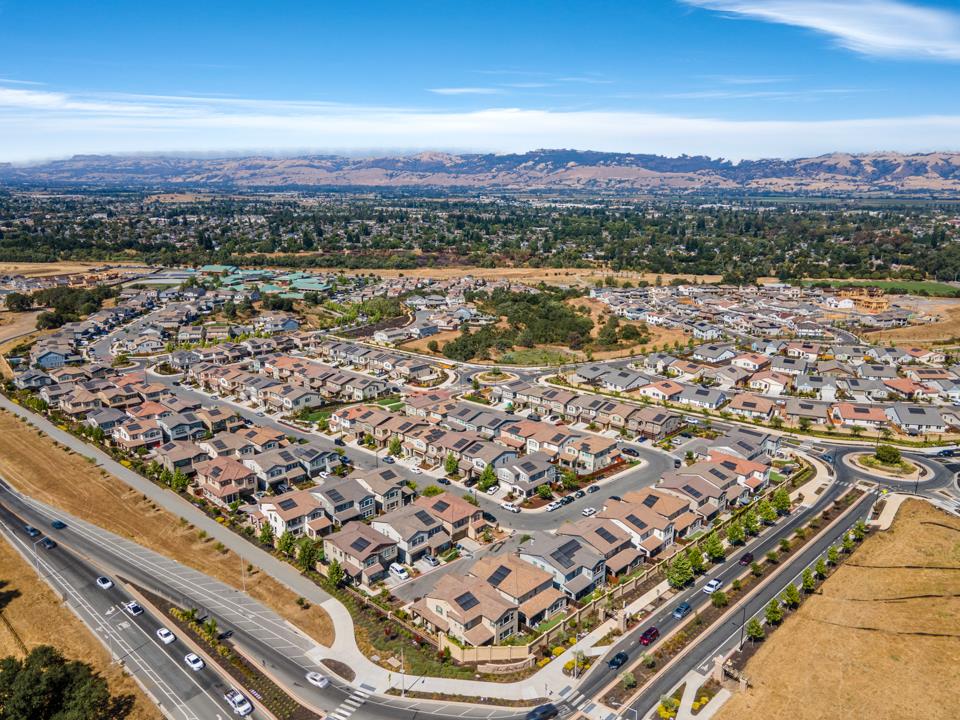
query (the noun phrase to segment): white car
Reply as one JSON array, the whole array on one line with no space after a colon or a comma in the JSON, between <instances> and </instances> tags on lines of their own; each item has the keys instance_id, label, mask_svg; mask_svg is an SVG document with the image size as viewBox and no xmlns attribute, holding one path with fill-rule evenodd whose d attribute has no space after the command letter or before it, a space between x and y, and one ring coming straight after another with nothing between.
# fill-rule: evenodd
<instances>
[{"instance_id":1,"label":"white car","mask_svg":"<svg viewBox=\"0 0 960 720\"><path fill-rule=\"evenodd\" d=\"M157 637L163 644L167 645L172 643L176 640L176 636L168 629L164 627L160 627L156 632Z\"/></svg>"},{"instance_id":2,"label":"white car","mask_svg":"<svg viewBox=\"0 0 960 720\"><path fill-rule=\"evenodd\" d=\"M704 586L702 591L706 594L710 595L717 591L721 586L723 582L719 579L715 578L709 582Z\"/></svg>"},{"instance_id":3,"label":"white car","mask_svg":"<svg viewBox=\"0 0 960 720\"><path fill-rule=\"evenodd\" d=\"M495 484L495 485L489 487L485 492L490 495L494 495L499 492L500 488L500 486Z\"/></svg>"},{"instance_id":4,"label":"white car","mask_svg":"<svg viewBox=\"0 0 960 720\"><path fill-rule=\"evenodd\" d=\"M205 663L199 656L194 653L188 653L184 658L184 662L194 671L199 671L205 667Z\"/></svg>"},{"instance_id":5,"label":"white car","mask_svg":"<svg viewBox=\"0 0 960 720\"><path fill-rule=\"evenodd\" d=\"M102 589L107 590L113 587L114 583L108 578L104 576L100 576L96 578L96 584Z\"/></svg>"},{"instance_id":6,"label":"white car","mask_svg":"<svg viewBox=\"0 0 960 720\"><path fill-rule=\"evenodd\" d=\"M516 513L520 513L521 509L516 505L512 503L503 503L500 507L505 510L509 512Z\"/></svg>"},{"instance_id":7,"label":"white car","mask_svg":"<svg viewBox=\"0 0 960 720\"><path fill-rule=\"evenodd\" d=\"M389 567L389 572L400 580L404 581L410 578L409 572L403 566L398 563L392 563Z\"/></svg>"},{"instance_id":8,"label":"white car","mask_svg":"<svg viewBox=\"0 0 960 720\"><path fill-rule=\"evenodd\" d=\"M224 694L224 698L233 711L236 715L245 716L253 713L253 707L249 700L239 691L232 687L229 691Z\"/></svg>"},{"instance_id":9,"label":"white car","mask_svg":"<svg viewBox=\"0 0 960 720\"><path fill-rule=\"evenodd\" d=\"M322 478L323 479L328 479L329 477L329 473L325 471L321 471L318 476Z\"/></svg>"},{"instance_id":10,"label":"white car","mask_svg":"<svg viewBox=\"0 0 960 720\"><path fill-rule=\"evenodd\" d=\"M587 507L582 510L582 516L586 517L590 517L596 514L597 510L592 507Z\"/></svg>"},{"instance_id":11,"label":"white car","mask_svg":"<svg viewBox=\"0 0 960 720\"><path fill-rule=\"evenodd\" d=\"M323 689L329 685L329 679L324 675L318 672L308 672L305 677L310 684Z\"/></svg>"},{"instance_id":12,"label":"white car","mask_svg":"<svg viewBox=\"0 0 960 720\"><path fill-rule=\"evenodd\" d=\"M546 512L552 512L560 508L562 504L557 501L553 501L546 506Z\"/></svg>"},{"instance_id":13,"label":"white car","mask_svg":"<svg viewBox=\"0 0 960 720\"><path fill-rule=\"evenodd\" d=\"M414 474L418 475L422 474L422 470L418 467L414 466L415 467L411 467L411 472Z\"/></svg>"},{"instance_id":14,"label":"white car","mask_svg":"<svg viewBox=\"0 0 960 720\"><path fill-rule=\"evenodd\" d=\"M123 604L124 607L129 614L133 616L137 616L143 613L143 608L135 601L131 601Z\"/></svg>"}]
</instances>

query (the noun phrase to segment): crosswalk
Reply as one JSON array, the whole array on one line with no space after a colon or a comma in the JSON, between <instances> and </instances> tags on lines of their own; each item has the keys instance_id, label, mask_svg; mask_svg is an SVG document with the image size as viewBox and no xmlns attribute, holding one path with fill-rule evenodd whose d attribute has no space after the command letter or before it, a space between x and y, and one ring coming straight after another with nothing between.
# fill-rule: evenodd
<instances>
[{"instance_id":1,"label":"crosswalk","mask_svg":"<svg viewBox=\"0 0 960 720\"><path fill-rule=\"evenodd\" d=\"M836 484L843 487L858 487L866 493L870 494L881 495L887 494L887 490L878 486L870 487L865 487L856 482L841 481L837 480Z\"/></svg>"},{"instance_id":2,"label":"crosswalk","mask_svg":"<svg viewBox=\"0 0 960 720\"><path fill-rule=\"evenodd\" d=\"M358 688L354 690L348 698L343 703L330 713L329 717L339 720L346 720L364 704L370 696L369 692Z\"/></svg>"},{"instance_id":3,"label":"crosswalk","mask_svg":"<svg viewBox=\"0 0 960 720\"><path fill-rule=\"evenodd\" d=\"M563 702L571 707L575 711L589 712L593 706L589 699L577 691L569 688L566 688L559 693L563 698Z\"/></svg>"}]
</instances>

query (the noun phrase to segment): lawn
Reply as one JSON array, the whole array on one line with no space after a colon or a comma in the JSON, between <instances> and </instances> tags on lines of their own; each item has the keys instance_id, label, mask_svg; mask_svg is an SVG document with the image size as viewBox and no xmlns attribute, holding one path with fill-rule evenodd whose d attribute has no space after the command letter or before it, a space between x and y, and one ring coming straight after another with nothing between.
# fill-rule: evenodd
<instances>
[{"instance_id":1,"label":"lawn","mask_svg":"<svg viewBox=\"0 0 960 720\"><path fill-rule=\"evenodd\" d=\"M933 296L952 297L957 296L960 291L957 287L941 282L933 281L887 280L833 280L829 281L815 280L803 280L803 284L808 286L820 283L827 282L833 287L856 286L876 287L885 290L905 294L927 294Z\"/></svg>"},{"instance_id":2,"label":"lawn","mask_svg":"<svg viewBox=\"0 0 960 720\"><path fill-rule=\"evenodd\" d=\"M539 366L560 365L576 361L576 357L563 351L543 348L530 348L509 351L498 359L498 363L506 365L531 366Z\"/></svg>"}]
</instances>

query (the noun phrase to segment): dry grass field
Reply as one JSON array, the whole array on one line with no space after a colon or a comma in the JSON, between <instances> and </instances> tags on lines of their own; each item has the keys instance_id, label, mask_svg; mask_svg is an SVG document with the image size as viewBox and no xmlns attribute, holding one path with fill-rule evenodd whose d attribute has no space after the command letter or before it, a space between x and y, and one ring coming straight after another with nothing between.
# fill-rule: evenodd
<instances>
[{"instance_id":1,"label":"dry grass field","mask_svg":"<svg viewBox=\"0 0 960 720\"><path fill-rule=\"evenodd\" d=\"M76 516L105 528L238 588L242 586L241 559L230 551L218 551L210 538L200 538L197 530L148 500L121 481L78 455L55 445L50 438L7 411L0 411L0 474L19 490L38 500L59 507ZM256 569L246 575L245 585L247 593L269 606L321 644L332 645L334 630L329 615L321 608L313 606L305 610L298 606L293 592L265 572Z\"/></svg>"},{"instance_id":2,"label":"dry grass field","mask_svg":"<svg viewBox=\"0 0 960 720\"><path fill-rule=\"evenodd\" d=\"M63 261L65 262L43 263L13 262L0 262L0 274L18 274L27 277L44 277L54 275L62 275L84 273L95 267L102 267L104 263L96 263ZM111 261L110 265L119 265L124 263Z\"/></svg>"},{"instance_id":3,"label":"dry grass field","mask_svg":"<svg viewBox=\"0 0 960 720\"><path fill-rule=\"evenodd\" d=\"M746 670L753 687L745 693L736 695L718 712L717 720L764 720L789 717L793 720L818 720L831 717L869 718L880 720L920 717L946 720L958 717L956 704L960 686L960 520L919 501L907 501L902 506L890 530L874 534L822 587L822 593L808 599L752 657Z\"/></svg>"},{"instance_id":4,"label":"dry grass field","mask_svg":"<svg viewBox=\"0 0 960 720\"><path fill-rule=\"evenodd\" d=\"M867 333L866 337L872 342L928 345L932 343L960 338L960 302L944 300L934 306L927 309L928 313L938 315L941 319L935 322L882 331Z\"/></svg>"},{"instance_id":5,"label":"dry grass field","mask_svg":"<svg viewBox=\"0 0 960 720\"><path fill-rule=\"evenodd\" d=\"M109 653L90 631L60 600L47 584L39 579L34 570L6 541L0 541L0 582L5 600L1 611L8 624L0 624L0 656L24 656L17 638L30 650L39 645L55 646L67 659L77 659L91 664L107 681L113 696L131 695L136 699L127 720L159 720L163 715L149 700L134 680L119 665L111 664Z\"/></svg>"}]
</instances>

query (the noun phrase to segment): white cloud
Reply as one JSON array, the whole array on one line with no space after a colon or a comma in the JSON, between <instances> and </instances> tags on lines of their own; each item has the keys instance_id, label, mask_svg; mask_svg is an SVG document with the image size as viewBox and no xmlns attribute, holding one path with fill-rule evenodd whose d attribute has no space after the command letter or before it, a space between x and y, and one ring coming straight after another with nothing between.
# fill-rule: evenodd
<instances>
[{"instance_id":1,"label":"white cloud","mask_svg":"<svg viewBox=\"0 0 960 720\"><path fill-rule=\"evenodd\" d=\"M500 92L497 88L483 87L446 87L444 88L432 88L427 91L435 94L452 96L459 95L489 95L496 94Z\"/></svg>"},{"instance_id":2,"label":"white cloud","mask_svg":"<svg viewBox=\"0 0 960 720\"><path fill-rule=\"evenodd\" d=\"M276 151L280 152L444 149L467 151L520 152L539 147L567 147L605 151L647 152L674 155L684 153L741 158L809 156L836 150L859 152L878 150L920 151L960 150L960 116L914 116L812 121L729 120L703 116L612 110L565 110L492 108L468 112L417 108L360 106L323 102L269 100L234 98L65 93L0 87L0 161L22 161L87 153Z\"/></svg>"},{"instance_id":3,"label":"white cloud","mask_svg":"<svg viewBox=\"0 0 960 720\"><path fill-rule=\"evenodd\" d=\"M946 61L960 61L960 14L941 9L894 0L680 0L689 5L769 22L808 28L831 36L843 47L870 56L915 58Z\"/></svg>"}]
</instances>

